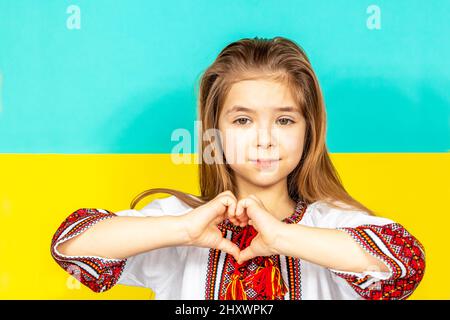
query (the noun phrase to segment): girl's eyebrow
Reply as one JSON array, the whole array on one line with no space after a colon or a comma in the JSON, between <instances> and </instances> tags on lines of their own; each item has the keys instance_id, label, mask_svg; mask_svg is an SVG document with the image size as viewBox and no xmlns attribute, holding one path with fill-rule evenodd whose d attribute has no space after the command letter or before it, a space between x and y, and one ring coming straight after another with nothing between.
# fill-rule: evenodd
<instances>
[{"instance_id":1,"label":"girl's eyebrow","mask_svg":"<svg viewBox=\"0 0 450 320\"><path fill-rule=\"evenodd\" d=\"M231 113L236 112L242 111L251 113L255 113L257 112L253 109L245 107L239 105L235 105L226 112L227 115ZM301 114L301 113L298 109L291 106L285 106L283 107L279 107L275 108L276 111L291 112Z\"/></svg>"}]
</instances>

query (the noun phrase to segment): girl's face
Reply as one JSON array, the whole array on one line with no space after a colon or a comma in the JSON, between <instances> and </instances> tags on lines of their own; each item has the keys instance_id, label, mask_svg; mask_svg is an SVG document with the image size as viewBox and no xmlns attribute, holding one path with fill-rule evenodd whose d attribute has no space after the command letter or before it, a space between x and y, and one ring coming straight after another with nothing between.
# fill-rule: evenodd
<instances>
[{"instance_id":1,"label":"girl's face","mask_svg":"<svg viewBox=\"0 0 450 320\"><path fill-rule=\"evenodd\" d=\"M303 150L306 123L298 105L296 105L288 87L281 83L270 80L245 80L233 84L225 100L223 108L219 118L219 126L226 163L231 167L238 179L243 179L247 182L260 187L269 186L287 178L288 174L294 170L301 158Z\"/></svg>"}]
</instances>

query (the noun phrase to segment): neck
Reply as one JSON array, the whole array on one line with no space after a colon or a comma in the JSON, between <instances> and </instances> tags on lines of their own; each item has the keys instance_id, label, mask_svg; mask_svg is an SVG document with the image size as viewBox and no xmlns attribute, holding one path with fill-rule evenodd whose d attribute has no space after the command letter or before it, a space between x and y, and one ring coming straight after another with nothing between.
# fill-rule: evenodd
<instances>
[{"instance_id":1,"label":"neck","mask_svg":"<svg viewBox=\"0 0 450 320\"><path fill-rule=\"evenodd\" d=\"M237 179L238 194L237 197L239 200L252 194L258 197L262 202L266 208L273 216L279 220L282 220L287 217L291 216L295 209L296 203L289 196L287 185L287 179L283 179L275 184L268 186L258 186L241 179Z\"/></svg>"}]
</instances>

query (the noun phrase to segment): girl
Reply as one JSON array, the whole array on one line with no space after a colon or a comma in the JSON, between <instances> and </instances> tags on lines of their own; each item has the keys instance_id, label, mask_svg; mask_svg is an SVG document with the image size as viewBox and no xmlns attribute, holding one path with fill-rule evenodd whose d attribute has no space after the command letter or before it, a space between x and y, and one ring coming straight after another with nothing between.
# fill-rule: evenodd
<instances>
[{"instance_id":1,"label":"girl","mask_svg":"<svg viewBox=\"0 0 450 320\"><path fill-rule=\"evenodd\" d=\"M330 160L325 143L326 131L324 102L317 78L304 51L293 41L281 37L244 39L227 45L201 78L198 104L203 134L212 129L220 133L211 145L202 139L201 150L212 150L199 165L200 197L169 189L149 189L132 200L131 209L114 213L105 209L83 208L71 213L54 234L51 244L51 254L59 265L95 292L104 292L118 283L152 288L158 299L246 299L251 300L280 299L405 299L412 294L424 275L425 255L423 246L401 225L389 219L375 216L373 212L351 197L344 188ZM133 209L144 196L162 192L172 194L168 198L153 200L141 210ZM236 151L241 153L240 162L235 159Z\"/></svg>"}]
</instances>

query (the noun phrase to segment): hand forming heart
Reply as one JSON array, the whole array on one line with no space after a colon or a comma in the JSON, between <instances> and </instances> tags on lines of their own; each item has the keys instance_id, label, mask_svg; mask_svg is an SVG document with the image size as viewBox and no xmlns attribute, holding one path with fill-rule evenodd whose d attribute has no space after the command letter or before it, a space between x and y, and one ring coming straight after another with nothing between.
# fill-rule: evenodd
<instances>
[{"instance_id":1,"label":"hand forming heart","mask_svg":"<svg viewBox=\"0 0 450 320\"><path fill-rule=\"evenodd\" d=\"M219 249L232 255L239 264L254 257L261 256L267 256L276 254L275 245L277 239L278 231L283 226L283 222L276 219L273 215L269 213L260 199L253 195L251 195L238 201L231 191L225 191L217 196L212 200L188 213L186 217L184 226L189 239L188 244L189 245ZM227 218L234 224L241 227L251 225L258 233L247 248L241 251L239 247L228 239L224 238L221 231L216 226Z\"/></svg>"}]
</instances>

